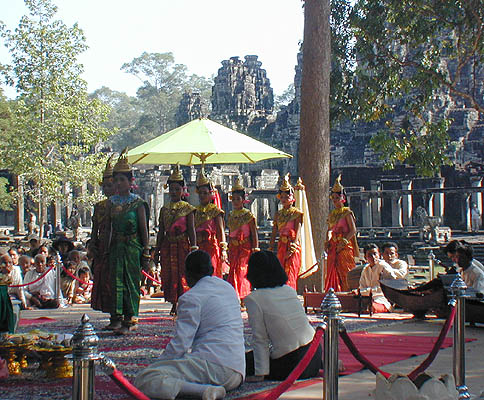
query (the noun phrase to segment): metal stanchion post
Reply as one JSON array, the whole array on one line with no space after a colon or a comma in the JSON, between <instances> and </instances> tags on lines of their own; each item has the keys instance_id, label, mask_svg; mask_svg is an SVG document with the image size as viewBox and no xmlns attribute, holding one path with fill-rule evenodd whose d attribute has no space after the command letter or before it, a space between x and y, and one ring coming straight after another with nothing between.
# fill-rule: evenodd
<instances>
[{"instance_id":1,"label":"metal stanchion post","mask_svg":"<svg viewBox=\"0 0 484 400\"><path fill-rule=\"evenodd\" d=\"M56 298L59 307L62 306L62 300L63 302L61 287L61 267L62 263L61 258L59 253L57 252L55 256L55 262L56 278L55 282Z\"/></svg>"},{"instance_id":2,"label":"metal stanchion post","mask_svg":"<svg viewBox=\"0 0 484 400\"><path fill-rule=\"evenodd\" d=\"M432 250L431 249L428 255L428 259L429 269L430 280L433 280L435 277L435 256Z\"/></svg>"},{"instance_id":3,"label":"metal stanchion post","mask_svg":"<svg viewBox=\"0 0 484 400\"><path fill-rule=\"evenodd\" d=\"M85 313L81 319L81 323L74 334L72 340L73 352L71 357L73 361L73 381L72 400L93 400L95 391L95 361L101 358L97 351L98 343L99 339L95 332L93 327L89 322L89 317Z\"/></svg>"},{"instance_id":4,"label":"metal stanchion post","mask_svg":"<svg viewBox=\"0 0 484 400\"><path fill-rule=\"evenodd\" d=\"M332 287L322 301L321 307L327 327L324 336L324 370L323 395L325 400L338 400L338 375L339 371L338 366L338 340L341 308L341 304Z\"/></svg>"},{"instance_id":5,"label":"metal stanchion post","mask_svg":"<svg viewBox=\"0 0 484 400\"><path fill-rule=\"evenodd\" d=\"M459 400L470 399L471 397L465 384L465 298L464 296L466 285L458 273L450 288L452 294L452 298L450 304L456 306L456 314L454 324L453 351L453 372L456 384L456 388L459 393Z\"/></svg>"}]
</instances>

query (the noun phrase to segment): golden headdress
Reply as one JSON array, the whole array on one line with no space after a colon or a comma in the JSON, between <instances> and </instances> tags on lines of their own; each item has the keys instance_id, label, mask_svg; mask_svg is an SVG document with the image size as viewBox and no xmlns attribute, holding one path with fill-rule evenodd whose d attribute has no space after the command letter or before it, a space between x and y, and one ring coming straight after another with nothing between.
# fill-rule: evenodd
<instances>
[{"instance_id":1,"label":"golden headdress","mask_svg":"<svg viewBox=\"0 0 484 400\"><path fill-rule=\"evenodd\" d=\"M331 190L332 193L342 193L344 189L344 188L341 183L341 173L336 179L334 184Z\"/></svg>"},{"instance_id":2,"label":"golden headdress","mask_svg":"<svg viewBox=\"0 0 484 400\"><path fill-rule=\"evenodd\" d=\"M231 191L233 192L236 191L244 191L245 193L245 189L241 182L241 181L240 177L238 177L235 182L233 186Z\"/></svg>"},{"instance_id":3,"label":"golden headdress","mask_svg":"<svg viewBox=\"0 0 484 400\"><path fill-rule=\"evenodd\" d=\"M104 172L103 173L103 179L112 178L113 174L113 168L112 161L114 157L114 154L111 154L107 160Z\"/></svg>"},{"instance_id":4,"label":"golden headdress","mask_svg":"<svg viewBox=\"0 0 484 400\"><path fill-rule=\"evenodd\" d=\"M305 189L305 185L304 185L301 177L298 177L298 179L296 185L295 184L294 189L299 190L303 190Z\"/></svg>"},{"instance_id":5,"label":"golden headdress","mask_svg":"<svg viewBox=\"0 0 484 400\"><path fill-rule=\"evenodd\" d=\"M127 156L128 150L127 146L121 153L113 169L113 173L120 172L129 172L133 171L131 166L128 162Z\"/></svg>"},{"instance_id":6,"label":"golden headdress","mask_svg":"<svg viewBox=\"0 0 484 400\"><path fill-rule=\"evenodd\" d=\"M168 181L169 182L183 182L184 180L184 179L179 167L179 163L177 163L174 168L172 174L169 176Z\"/></svg>"},{"instance_id":7,"label":"golden headdress","mask_svg":"<svg viewBox=\"0 0 484 400\"><path fill-rule=\"evenodd\" d=\"M281 185L279 189L280 192L293 192L293 188L290 183L290 175L288 172L284 177Z\"/></svg>"},{"instance_id":8,"label":"golden headdress","mask_svg":"<svg viewBox=\"0 0 484 400\"><path fill-rule=\"evenodd\" d=\"M210 180L206 177L203 165L198 175L196 185L197 188L206 185L211 186L211 184Z\"/></svg>"}]
</instances>

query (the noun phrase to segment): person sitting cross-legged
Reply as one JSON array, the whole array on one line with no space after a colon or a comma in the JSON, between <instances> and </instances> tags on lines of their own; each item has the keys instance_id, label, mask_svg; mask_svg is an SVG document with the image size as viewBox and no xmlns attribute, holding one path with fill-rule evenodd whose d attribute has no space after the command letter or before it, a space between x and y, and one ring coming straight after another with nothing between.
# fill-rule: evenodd
<instances>
[{"instance_id":1,"label":"person sitting cross-legged","mask_svg":"<svg viewBox=\"0 0 484 400\"><path fill-rule=\"evenodd\" d=\"M29 297L31 304L39 308L55 308L59 307L59 302L55 297L55 270L51 269L45 276L43 276L47 270L46 265L46 256L39 254L34 257L34 269L27 272L27 273L24 279L24 284L27 284L26 289L30 295ZM35 281L41 277L43 278L36 282ZM27 283L35 282L31 284Z\"/></svg>"},{"instance_id":2,"label":"person sitting cross-legged","mask_svg":"<svg viewBox=\"0 0 484 400\"><path fill-rule=\"evenodd\" d=\"M210 256L206 252L199 250L188 254L185 263L185 272L188 285L191 289L179 297L178 301L176 327L175 335L168 344L159 361L151 365L136 376L135 385L150 398L159 399L174 399L178 396L189 396L206 400L224 398L227 390L236 389L244 379L245 367L243 325L238 297L232 286L220 278L212 276L213 272Z\"/></svg>"},{"instance_id":3,"label":"person sitting cross-legged","mask_svg":"<svg viewBox=\"0 0 484 400\"><path fill-rule=\"evenodd\" d=\"M473 251L472 247L468 244L461 243L459 247L457 247L456 251L458 259L458 264L460 268L460 272L463 280L468 287L474 289L480 296L484 296L484 271L474 263L473 255Z\"/></svg>"},{"instance_id":4,"label":"person sitting cross-legged","mask_svg":"<svg viewBox=\"0 0 484 400\"><path fill-rule=\"evenodd\" d=\"M386 262L380 258L380 254L378 246L374 243L370 243L364 247L365 257L368 263L363 269L360 277L359 286L361 294L365 294L371 290L372 294L373 302L372 306L373 312L379 313L382 312L388 312L392 310L392 306L383 293L379 281L381 279L398 279L394 269Z\"/></svg>"},{"instance_id":5,"label":"person sitting cross-legged","mask_svg":"<svg viewBox=\"0 0 484 400\"><path fill-rule=\"evenodd\" d=\"M382 245L382 259L392 266L396 275L400 279L406 279L408 275L408 264L403 260L399 259L398 249L398 245L393 242L387 242Z\"/></svg>"}]
</instances>

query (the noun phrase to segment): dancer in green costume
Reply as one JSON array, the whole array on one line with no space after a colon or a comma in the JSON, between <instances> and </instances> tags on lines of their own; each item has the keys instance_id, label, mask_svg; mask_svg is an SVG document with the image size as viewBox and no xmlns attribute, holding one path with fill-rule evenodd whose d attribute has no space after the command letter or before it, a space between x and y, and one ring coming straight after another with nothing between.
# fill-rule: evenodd
<instances>
[{"instance_id":1,"label":"dancer in green costume","mask_svg":"<svg viewBox=\"0 0 484 400\"><path fill-rule=\"evenodd\" d=\"M111 320L116 324L114 331L118 334L124 334L136 329L140 298L141 267L146 270L150 256L148 241L148 223L149 213L147 203L137 195L131 192L133 178L131 168L127 161L126 149L121 154L114 168L113 173L117 194L110 197L108 205L111 230L111 239L109 253L109 259L113 296Z\"/></svg>"}]
</instances>

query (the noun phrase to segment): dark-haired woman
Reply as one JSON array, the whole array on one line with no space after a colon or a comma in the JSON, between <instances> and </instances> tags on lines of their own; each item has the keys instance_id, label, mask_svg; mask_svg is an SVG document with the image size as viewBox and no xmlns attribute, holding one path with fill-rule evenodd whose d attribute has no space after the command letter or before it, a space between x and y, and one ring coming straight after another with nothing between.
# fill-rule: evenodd
<instances>
[{"instance_id":1,"label":"dark-haired woman","mask_svg":"<svg viewBox=\"0 0 484 400\"><path fill-rule=\"evenodd\" d=\"M253 338L253 351L246 354L247 366L246 381L260 381L266 377L270 380L285 380L308 350L315 333L309 322L295 290L286 285L287 276L275 254L269 251L259 251L250 256L247 277L254 290L244 300L247 310ZM320 346L307 367L300 376L301 379L317 376L321 365L322 350Z\"/></svg>"},{"instance_id":2,"label":"dark-haired woman","mask_svg":"<svg viewBox=\"0 0 484 400\"><path fill-rule=\"evenodd\" d=\"M111 320L116 322L110 326L119 334L125 334L132 330L136 329L140 298L140 289L141 267L146 267L150 256L148 241L148 222L149 214L146 202L137 195L131 192L133 178L131 168L127 160L126 150L122 152L113 170L113 176L117 194L110 197L108 205L109 213L109 221L111 228L111 239L109 252L110 274L112 282L113 299Z\"/></svg>"},{"instance_id":3,"label":"dark-haired woman","mask_svg":"<svg viewBox=\"0 0 484 400\"><path fill-rule=\"evenodd\" d=\"M184 180L178 165L177 165L167 182L171 201L160 210L159 223L159 229L157 239L155 258L156 262L161 262L162 268L162 277L164 296L165 300L172 304L171 315L176 314L176 308L178 299L183 293L189 289L186 280L184 269L185 260L189 252L197 249L194 225L194 214L195 208L187 202L183 200L184 190Z\"/></svg>"},{"instance_id":4,"label":"dark-haired woman","mask_svg":"<svg viewBox=\"0 0 484 400\"><path fill-rule=\"evenodd\" d=\"M325 243L325 247L327 254L327 271L325 279L325 291L332 287L336 292L349 290L347 279L348 272L355 267L355 257L359 257L359 250L356 238L356 233L355 216L349 207L345 207L346 198L343 187L341 184L341 176L338 176L332 189L330 197L334 206L328 217L328 224L327 237Z\"/></svg>"},{"instance_id":5,"label":"dark-haired woman","mask_svg":"<svg viewBox=\"0 0 484 400\"><path fill-rule=\"evenodd\" d=\"M249 258L252 253L259 250L257 230L256 225L255 218L249 210L243 207L246 195L244 187L241 184L238 178L232 190L232 200L233 210L229 215L227 221L227 225L229 229L229 234L228 257L230 266L228 282L232 284L240 299L242 299L250 293L250 283L246 278Z\"/></svg>"},{"instance_id":6,"label":"dark-haired woman","mask_svg":"<svg viewBox=\"0 0 484 400\"><path fill-rule=\"evenodd\" d=\"M205 175L202 167L197 179L196 189L199 197L200 204L196 207L195 216L195 222L196 242L200 249L206 252L210 255L214 271L214 276L222 278L223 274L222 267L222 263L227 260L227 254L228 246L225 237L223 216L224 212L213 202L214 198L214 190L210 181Z\"/></svg>"},{"instance_id":7,"label":"dark-haired woman","mask_svg":"<svg viewBox=\"0 0 484 400\"><path fill-rule=\"evenodd\" d=\"M288 277L288 285L296 290L297 286L297 281L301 266L301 254L300 233L303 217L303 213L297 208L292 205L295 203L294 190L289 181L289 174L286 174L277 196L281 203L283 208L277 211L274 217L273 224L273 228L270 241L269 250L273 251L277 233L279 236L277 250L277 255L282 266Z\"/></svg>"}]
</instances>

